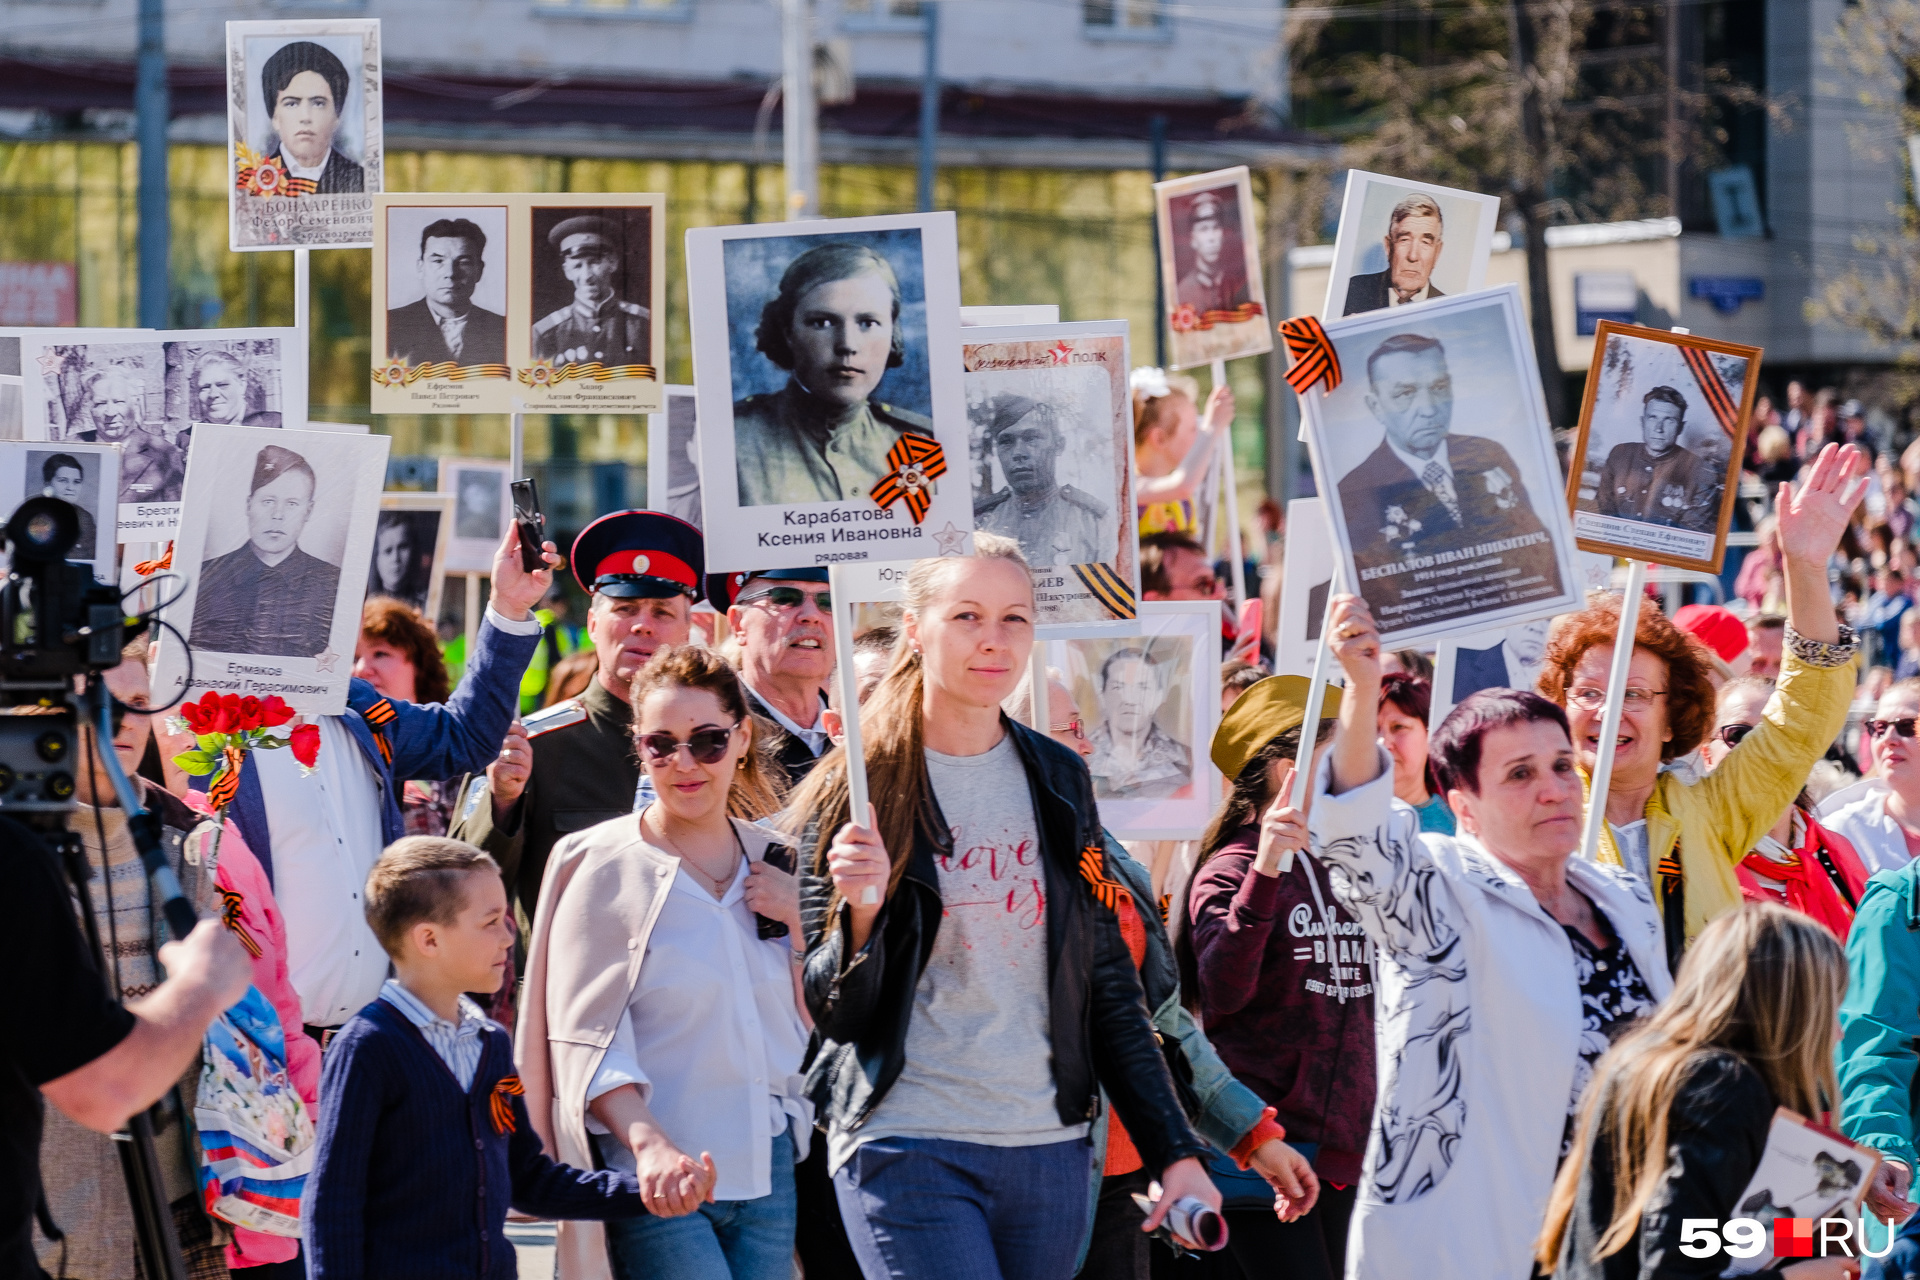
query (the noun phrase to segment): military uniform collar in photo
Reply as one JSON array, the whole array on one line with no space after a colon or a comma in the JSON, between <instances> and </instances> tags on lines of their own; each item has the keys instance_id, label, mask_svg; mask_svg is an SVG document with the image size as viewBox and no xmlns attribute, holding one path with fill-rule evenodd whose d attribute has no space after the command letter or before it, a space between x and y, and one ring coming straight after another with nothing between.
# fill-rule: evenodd
<instances>
[{"instance_id":1,"label":"military uniform collar in photo","mask_svg":"<svg viewBox=\"0 0 1920 1280\"><path fill-rule=\"evenodd\" d=\"M1224 714L1212 741L1210 755L1226 780L1236 780L1243 769L1269 742L1304 722L1310 681L1298 675L1272 675L1250 686ZM1326 688L1321 714L1323 720L1338 716L1342 690L1335 685Z\"/></svg>"},{"instance_id":2,"label":"military uniform collar in photo","mask_svg":"<svg viewBox=\"0 0 1920 1280\"><path fill-rule=\"evenodd\" d=\"M826 567L808 567L742 571L723 574L709 574L706 579L708 600L715 609L724 611L736 603L745 585L755 579L827 583L830 578Z\"/></svg>"},{"instance_id":3,"label":"military uniform collar in photo","mask_svg":"<svg viewBox=\"0 0 1920 1280\"><path fill-rule=\"evenodd\" d=\"M583 529L573 545L570 563L575 577L584 592L618 598L668 598L685 595L699 602L704 574L704 544L700 531L688 522L660 512L631 510L605 515Z\"/></svg>"}]
</instances>

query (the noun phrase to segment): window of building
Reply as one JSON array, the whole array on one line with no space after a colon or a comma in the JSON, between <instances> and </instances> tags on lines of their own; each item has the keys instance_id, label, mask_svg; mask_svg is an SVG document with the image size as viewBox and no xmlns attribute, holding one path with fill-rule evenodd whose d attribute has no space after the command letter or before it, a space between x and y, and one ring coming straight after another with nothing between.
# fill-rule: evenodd
<instances>
[{"instance_id":1,"label":"window of building","mask_svg":"<svg viewBox=\"0 0 1920 1280\"><path fill-rule=\"evenodd\" d=\"M681 21L690 19L693 0L533 0L533 9L536 14L620 18L648 18Z\"/></svg>"},{"instance_id":2,"label":"window of building","mask_svg":"<svg viewBox=\"0 0 1920 1280\"><path fill-rule=\"evenodd\" d=\"M1163 0L1082 0L1083 26L1088 35L1098 37L1164 38L1167 34L1167 23Z\"/></svg>"}]
</instances>

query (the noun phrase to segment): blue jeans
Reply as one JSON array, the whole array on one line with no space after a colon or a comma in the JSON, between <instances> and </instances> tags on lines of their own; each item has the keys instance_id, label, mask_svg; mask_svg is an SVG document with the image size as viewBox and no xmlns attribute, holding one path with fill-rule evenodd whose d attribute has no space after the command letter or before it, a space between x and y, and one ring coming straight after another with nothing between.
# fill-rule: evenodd
<instances>
[{"instance_id":1,"label":"blue jeans","mask_svg":"<svg viewBox=\"0 0 1920 1280\"><path fill-rule=\"evenodd\" d=\"M794 1177L795 1149L789 1133L783 1132L772 1140L771 1164L772 1192L763 1198L705 1203L695 1212L675 1219L648 1215L606 1222L609 1257L616 1280L657 1280L660 1276L681 1280L791 1280L797 1208Z\"/></svg>"},{"instance_id":2,"label":"blue jeans","mask_svg":"<svg viewBox=\"0 0 1920 1280\"><path fill-rule=\"evenodd\" d=\"M1087 1188L1093 1175L1091 1142L1085 1138L1034 1146L1002 1147L939 1139L881 1138L861 1145L833 1178L847 1232L866 1280L1068 1280L1074 1273L1085 1229Z\"/></svg>"}]
</instances>

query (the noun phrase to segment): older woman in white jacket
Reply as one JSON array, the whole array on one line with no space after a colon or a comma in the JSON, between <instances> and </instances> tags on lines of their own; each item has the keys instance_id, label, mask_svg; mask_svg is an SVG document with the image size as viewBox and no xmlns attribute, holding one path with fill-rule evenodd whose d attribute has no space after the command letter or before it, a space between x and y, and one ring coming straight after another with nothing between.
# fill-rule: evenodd
<instances>
[{"instance_id":1,"label":"older woman in white jacket","mask_svg":"<svg viewBox=\"0 0 1920 1280\"><path fill-rule=\"evenodd\" d=\"M1618 869L1578 859L1583 792L1563 711L1533 693L1486 691L1458 705L1435 733L1430 749L1459 825L1456 838L1421 833L1417 813L1394 799L1392 763L1377 743L1373 714L1381 677L1378 634L1360 599L1345 595L1337 603L1328 638L1348 677L1334 744L1317 771L1310 823L1313 852L1329 867L1336 891L1375 943L1379 959L1380 1094L1349 1240L1348 1280L1422 1275L1524 1280L1574 1110L1595 1062L1611 1040L1671 990L1660 923L1647 890Z\"/></svg>"}]
</instances>

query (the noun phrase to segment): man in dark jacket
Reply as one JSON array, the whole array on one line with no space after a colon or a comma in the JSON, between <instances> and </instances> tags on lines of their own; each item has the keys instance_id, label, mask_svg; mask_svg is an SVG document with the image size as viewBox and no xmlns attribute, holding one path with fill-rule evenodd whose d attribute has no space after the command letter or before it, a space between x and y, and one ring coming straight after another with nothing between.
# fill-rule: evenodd
<instances>
[{"instance_id":1,"label":"man in dark jacket","mask_svg":"<svg viewBox=\"0 0 1920 1280\"><path fill-rule=\"evenodd\" d=\"M298 542L312 510L316 481L312 468L300 454L275 444L259 450L246 505L249 543L205 563L196 599L190 638L193 647L206 652L311 658L328 650L339 582L340 567L301 550Z\"/></svg>"},{"instance_id":2,"label":"man in dark jacket","mask_svg":"<svg viewBox=\"0 0 1920 1280\"><path fill-rule=\"evenodd\" d=\"M505 317L473 304L473 295L484 272L485 232L468 218L437 219L422 230L418 271L424 297L387 312L386 341L389 356L415 365L451 362L464 366L505 363Z\"/></svg>"},{"instance_id":3,"label":"man in dark jacket","mask_svg":"<svg viewBox=\"0 0 1920 1280\"><path fill-rule=\"evenodd\" d=\"M739 638L741 650L740 670L751 712L783 731L775 750L789 786L797 785L831 745L822 716L827 704L826 686L834 671L834 637L825 567L765 570L709 576L709 600L727 610L728 624Z\"/></svg>"}]
</instances>

